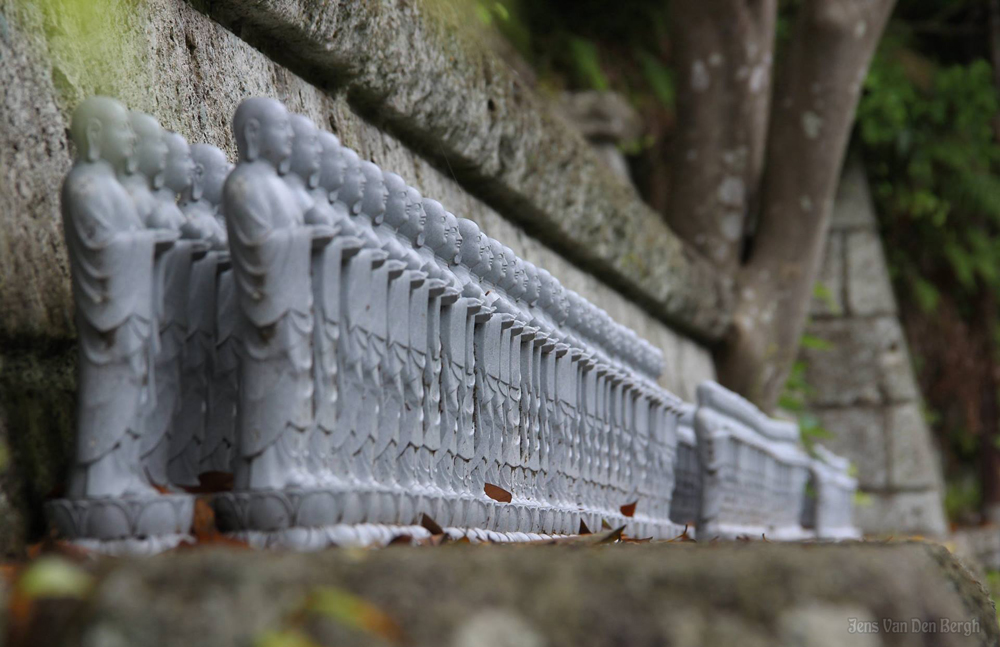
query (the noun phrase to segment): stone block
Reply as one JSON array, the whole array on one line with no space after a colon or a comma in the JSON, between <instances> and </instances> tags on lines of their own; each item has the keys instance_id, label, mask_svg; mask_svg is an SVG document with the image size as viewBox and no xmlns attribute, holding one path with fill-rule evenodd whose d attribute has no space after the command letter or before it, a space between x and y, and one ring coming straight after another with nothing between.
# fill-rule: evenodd
<instances>
[{"instance_id":1,"label":"stone block","mask_svg":"<svg viewBox=\"0 0 1000 647\"><path fill-rule=\"evenodd\" d=\"M886 429L890 451L889 470L890 475L889 484L893 489L913 489L940 488L942 480L932 438L927 425L923 418L919 403L915 401L909 403L890 406L886 411Z\"/></svg>"},{"instance_id":2,"label":"stone block","mask_svg":"<svg viewBox=\"0 0 1000 647\"><path fill-rule=\"evenodd\" d=\"M847 313L854 316L865 316L896 313L896 305L880 237L875 230L864 230L845 233L846 260L847 268L846 277Z\"/></svg>"},{"instance_id":3,"label":"stone block","mask_svg":"<svg viewBox=\"0 0 1000 647\"><path fill-rule=\"evenodd\" d=\"M759 542L609 546L600 550L558 546L536 547L397 548L359 553L343 550L304 554L214 550L186 551L149 560L101 561L95 587L86 601L60 601L62 614L39 616L63 621L49 645L127 645L131 647L198 647L258 644L265 633L293 629L306 632L316 644L446 646L549 645L672 645L679 647L710 645L779 645L815 647L846 645L897 647L931 644L942 647L997 644L998 632L993 605L984 590L943 547L922 543L827 545L779 545ZM949 633L884 633L868 637L850 632L850 618L909 621L913 618L965 620L976 630L968 635ZM378 610L378 623L364 624L312 614L302 604L311 592L347 604L358 598Z\"/></svg>"},{"instance_id":4,"label":"stone block","mask_svg":"<svg viewBox=\"0 0 1000 647\"><path fill-rule=\"evenodd\" d=\"M897 319L891 316L874 318L856 319L850 318L817 320L810 323L807 330L809 334L829 342L833 348L819 349L803 348L799 356L807 363L806 380L816 390L809 403L815 406L871 405L891 401L912 400L918 396L902 330Z\"/></svg>"},{"instance_id":5,"label":"stone block","mask_svg":"<svg viewBox=\"0 0 1000 647\"><path fill-rule=\"evenodd\" d=\"M940 538L945 536L948 528L944 513L941 496L937 491L928 490L924 491L889 493L873 493L866 497L863 504L855 504L855 522L866 535L873 534L898 536L913 535L921 535Z\"/></svg>"},{"instance_id":6,"label":"stone block","mask_svg":"<svg viewBox=\"0 0 1000 647\"><path fill-rule=\"evenodd\" d=\"M857 476L860 488L876 490L885 488L888 482L888 453L884 418L882 409L877 407L849 407L821 410L816 412L822 426L833 434L833 438L821 440L822 444L832 451L849 459L857 468Z\"/></svg>"},{"instance_id":7,"label":"stone block","mask_svg":"<svg viewBox=\"0 0 1000 647\"><path fill-rule=\"evenodd\" d=\"M843 287L844 263L843 247L844 237L840 232L830 232L828 237L821 268L817 281L821 284L824 295L820 297L814 295L810 304L810 316L838 316L844 313Z\"/></svg>"},{"instance_id":8,"label":"stone block","mask_svg":"<svg viewBox=\"0 0 1000 647\"><path fill-rule=\"evenodd\" d=\"M850 158L845 164L834 202L831 224L831 230L841 230L855 228L866 228L874 230L876 226L876 219L874 207L868 182L864 167L860 160L856 158Z\"/></svg>"}]
</instances>

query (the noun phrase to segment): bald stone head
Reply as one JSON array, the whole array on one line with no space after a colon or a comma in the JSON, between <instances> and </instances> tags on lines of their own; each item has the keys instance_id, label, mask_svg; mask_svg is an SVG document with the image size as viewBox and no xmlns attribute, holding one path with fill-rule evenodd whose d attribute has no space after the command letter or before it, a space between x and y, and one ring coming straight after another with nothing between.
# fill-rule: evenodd
<instances>
[{"instance_id":1,"label":"bald stone head","mask_svg":"<svg viewBox=\"0 0 1000 647\"><path fill-rule=\"evenodd\" d=\"M270 98L250 98L242 102L237 109L233 121L233 129L240 161L245 162L266 161L275 167L279 173L288 173L292 152L293 132L289 113L282 103Z\"/></svg>"},{"instance_id":2,"label":"bald stone head","mask_svg":"<svg viewBox=\"0 0 1000 647\"><path fill-rule=\"evenodd\" d=\"M191 200L195 201L203 199L214 205L219 205L222 201L222 192L225 180L232 169L232 165L222 150L214 146L199 143L190 146L191 156L194 167L192 184L189 191Z\"/></svg>"},{"instance_id":3,"label":"bald stone head","mask_svg":"<svg viewBox=\"0 0 1000 647\"><path fill-rule=\"evenodd\" d=\"M189 145L185 138L178 133L169 131L164 134L167 150L166 166L164 176L165 185L176 194L181 195L188 191L193 181L194 165Z\"/></svg>"},{"instance_id":4,"label":"bald stone head","mask_svg":"<svg viewBox=\"0 0 1000 647\"><path fill-rule=\"evenodd\" d=\"M164 172L166 168L168 152L166 140L166 132L155 118L148 114L136 111L131 111L130 116L131 126L137 137L135 161L135 169L142 175L149 179L154 187L162 186Z\"/></svg>"},{"instance_id":5,"label":"bald stone head","mask_svg":"<svg viewBox=\"0 0 1000 647\"><path fill-rule=\"evenodd\" d=\"M118 101L109 97L96 96L86 99L78 105L73 115L70 130L71 137L76 147L78 158L92 163L102 159L110 163L116 168L123 169L134 154L136 138L130 122L128 110Z\"/></svg>"},{"instance_id":6,"label":"bald stone head","mask_svg":"<svg viewBox=\"0 0 1000 647\"><path fill-rule=\"evenodd\" d=\"M373 224L380 225L385 215L389 193L385 183L382 171L378 166L369 161L362 161L360 167L365 179L365 184L362 202L362 212L372 219Z\"/></svg>"},{"instance_id":7,"label":"bald stone head","mask_svg":"<svg viewBox=\"0 0 1000 647\"><path fill-rule=\"evenodd\" d=\"M344 182L344 160L341 150L341 144L338 138L331 133L319 129L318 134L318 141L320 148L320 161L319 186L331 194L331 200L336 199L336 195L340 190Z\"/></svg>"},{"instance_id":8,"label":"bald stone head","mask_svg":"<svg viewBox=\"0 0 1000 647\"><path fill-rule=\"evenodd\" d=\"M402 178L397 174L387 171L383 171L383 178L388 197L385 212L385 223L398 230L404 228L407 221L407 186Z\"/></svg>"},{"instance_id":9,"label":"bald stone head","mask_svg":"<svg viewBox=\"0 0 1000 647\"><path fill-rule=\"evenodd\" d=\"M344 168L344 183L336 199L344 204L352 215L357 215L361 213L366 181L366 177L361 168L361 162L356 152L349 148L342 146L340 150Z\"/></svg>"},{"instance_id":10,"label":"bald stone head","mask_svg":"<svg viewBox=\"0 0 1000 647\"><path fill-rule=\"evenodd\" d=\"M319 185L322 152L318 135L318 130L313 121L304 115L292 114L290 118L291 127L294 134L290 167L292 172L303 180L311 189Z\"/></svg>"}]
</instances>

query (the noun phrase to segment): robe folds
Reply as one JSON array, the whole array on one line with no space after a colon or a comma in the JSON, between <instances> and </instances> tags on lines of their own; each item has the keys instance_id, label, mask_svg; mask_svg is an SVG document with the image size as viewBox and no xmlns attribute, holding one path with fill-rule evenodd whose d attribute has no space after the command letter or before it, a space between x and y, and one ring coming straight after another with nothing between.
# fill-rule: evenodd
<instances>
[{"instance_id":1,"label":"robe folds","mask_svg":"<svg viewBox=\"0 0 1000 647\"><path fill-rule=\"evenodd\" d=\"M290 192L277 174L255 176L250 169L236 168L225 183L225 209L233 265L235 290L244 322L241 332L243 359L240 380L239 452L246 459L265 451L289 428L303 433L313 425L313 381L312 368L313 300L310 278L312 230L304 225Z\"/></svg>"},{"instance_id":2,"label":"robe folds","mask_svg":"<svg viewBox=\"0 0 1000 647\"><path fill-rule=\"evenodd\" d=\"M151 290L157 233L144 227L127 192L108 168L78 163L68 174L62 190L63 222L70 260L73 292L76 308L80 358L76 457L81 464L90 464L107 455L128 432L140 437L144 430L144 418L153 401L150 358L156 327Z\"/></svg>"}]
</instances>

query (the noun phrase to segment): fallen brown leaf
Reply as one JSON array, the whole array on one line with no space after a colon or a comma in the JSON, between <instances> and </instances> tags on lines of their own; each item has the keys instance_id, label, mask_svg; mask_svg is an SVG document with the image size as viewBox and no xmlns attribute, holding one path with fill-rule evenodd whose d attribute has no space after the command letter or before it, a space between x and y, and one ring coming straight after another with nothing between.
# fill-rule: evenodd
<instances>
[{"instance_id":1,"label":"fallen brown leaf","mask_svg":"<svg viewBox=\"0 0 1000 647\"><path fill-rule=\"evenodd\" d=\"M690 542L697 543L697 541L689 535L689 527L686 523L683 532L677 536L667 541L670 542Z\"/></svg>"},{"instance_id":2,"label":"fallen brown leaf","mask_svg":"<svg viewBox=\"0 0 1000 647\"><path fill-rule=\"evenodd\" d=\"M443 535L444 531L441 526L434 521L430 516L424 513L421 516L420 525L431 533L431 535Z\"/></svg>"},{"instance_id":3,"label":"fallen brown leaf","mask_svg":"<svg viewBox=\"0 0 1000 647\"><path fill-rule=\"evenodd\" d=\"M620 507L621 514L626 517L630 518L634 516L637 504L637 501L627 504Z\"/></svg>"},{"instance_id":4,"label":"fallen brown leaf","mask_svg":"<svg viewBox=\"0 0 1000 647\"><path fill-rule=\"evenodd\" d=\"M487 496L496 501L504 503L510 503L512 500L512 494L504 489L489 483L485 483L484 490Z\"/></svg>"}]
</instances>

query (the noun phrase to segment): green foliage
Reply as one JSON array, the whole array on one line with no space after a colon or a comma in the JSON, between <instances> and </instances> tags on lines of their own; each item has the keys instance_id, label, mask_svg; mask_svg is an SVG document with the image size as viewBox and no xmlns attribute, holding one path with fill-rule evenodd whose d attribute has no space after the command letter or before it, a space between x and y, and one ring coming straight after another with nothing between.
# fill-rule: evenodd
<instances>
[{"instance_id":1,"label":"green foliage","mask_svg":"<svg viewBox=\"0 0 1000 647\"><path fill-rule=\"evenodd\" d=\"M1000 181L993 174L1000 160L1000 151L993 134L998 105L990 64L980 59L963 65L938 66L919 59L898 39L887 39L873 63L858 110L858 131L872 175L884 228L905 238L906 244L894 245L890 257L895 275L924 312L932 312L938 306L941 275L945 272L965 298L984 288L1000 292Z\"/></svg>"},{"instance_id":2,"label":"green foliage","mask_svg":"<svg viewBox=\"0 0 1000 647\"><path fill-rule=\"evenodd\" d=\"M44 557L33 562L19 578L17 584L17 592L28 600L51 598L66 598L83 599L88 595L93 585L93 577L77 565L61 557Z\"/></svg>"},{"instance_id":3,"label":"green foliage","mask_svg":"<svg viewBox=\"0 0 1000 647\"><path fill-rule=\"evenodd\" d=\"M981 505L982 493L978 481L974 478L967 477L959 479L953 479L946 483L944 502L946 513L950 519L961 519L976 512Z\"/></svg>"},{"instance_id":4,"label":"green foliage","mask_svg":"<svg viewBox=\"0 0 1000 647\"><path fill-rule=\"evenodd\" d=\"M600 91L606 91L609 87L608 81L601 67L600 56L596 45L592 41L577 37L572 37L569 41L569 46L576 68L577 77L582 80L585 85Z\"/></svg>"},{"instance_id":5,"label":"green foliage","mask_svg":"<svg viewBox=\"0 0 1000 647\"><path fill-rule=\"evenodd\" d=\"M779 398L778 406L789 413L795 415L800 429L800 436L804 446L810 451L815 443L819 441L834 438L833 433L823 427L818 418L807 410L807 403L814 390L808 383L805 376L807 365L804 361L800 360L794 363L785 385L785 389ZM804 335L801 342L803 346L810 345L818 350L826 351L833 347L828 341L812 336Z\"/></svg>"}]
</instances>

